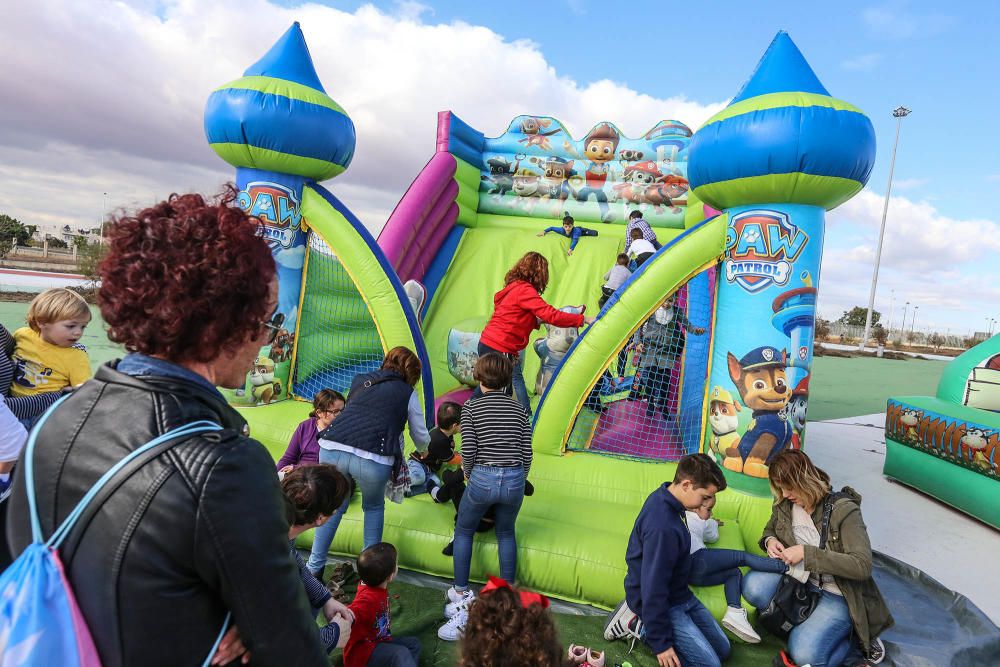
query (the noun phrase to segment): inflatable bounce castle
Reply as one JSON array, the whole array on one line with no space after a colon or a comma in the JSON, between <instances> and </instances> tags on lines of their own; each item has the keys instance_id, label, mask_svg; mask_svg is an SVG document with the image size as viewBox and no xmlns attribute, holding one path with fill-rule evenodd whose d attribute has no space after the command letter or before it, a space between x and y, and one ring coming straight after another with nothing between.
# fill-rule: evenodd
<instances>
[{"instance_id":1,"label":"inflatable bounce castle","mask_svg":"<svg viewBox=\"0 0 1000 667\"><path fill-rule=\"evenodd\" d=\"M597 320L584 330L542 329L524 354L524 372L534 407L534 462L529 477L537 492L525 501L518 519L519 578L523 586L562 598L610 607L623 597L624 551L634 518L647 494L673 476L676 459L689 452L707 451L724 466L731 488L720 495L715 514L726 520L720 546L758 551L756 544L771 508L766 465L781 449L803 446L825 212L855 195L867 181L876 150L871 122L860 110L829 95L787 34L779 32L748 81L728 105L694 133L680 121L662 120L640 137L627 137L613 122L601 122L577 139L556 118L521 115L499 137L488 137L448 111L438 117L436 151L409 188L375 241L343 203L317 183L348 168L355 144L354 125L322 87L297 24L241 78L214 91L206 107L206 135L217 153L235 167L244 207L261 218L279 266L281 335L261 353L243 391L233 393L257 438L278 454L322 386L345 391L354 374L376 368L386 350L401 344L415 350L424 364L420 390L429 422L440 400L465 400L477 341L507 271L526 251L537 250L549 259L551 281L543 297L557 307L584 308ZM452 561L441 553L453 531L454 513L423 495L386 508L384 538L398 547L403 568L450 576ZM598 309L604 275L624 248L628 214L639 210L662 244ZM655 393L643 331L659 317L686 322ZM340 526L332 551L356 555L362 546L361 511L354 503ZM568 213L597 235L583 237L571 255L562 235L537 236ZM483 533L476 538L472 575L481 580L498 562L493 536ZM719 616L725 607L721 588L698 593Z\"/></svg>"},{"instance_id":2,"label":"inflatable bounce castle","mask_svg":"<svg viewBox=\"0 0 1000 667\"><path fill-rule=\"evenodd\" d=\"M902 397L889 399L885 424L886 457L883 471L885 475L931 495L999 529L1000 517L998 470L1000 463L1000 334L987 340L967 351L948 364L939 383L936 397Z\"/></svg>"}]
</instances>

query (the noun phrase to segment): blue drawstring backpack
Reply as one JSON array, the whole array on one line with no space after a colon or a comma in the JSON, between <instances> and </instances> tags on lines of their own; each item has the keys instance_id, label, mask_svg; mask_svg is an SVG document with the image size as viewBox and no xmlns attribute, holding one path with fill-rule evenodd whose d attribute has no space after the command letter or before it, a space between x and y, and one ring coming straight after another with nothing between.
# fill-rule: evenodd
<instances>
[{"instance_id":1,"label":"blue drawstring backpack","mask_svg":"<svg viewBox=\"0 0 1000 667\"><path fill-rule=\"evenodd\" d=\"M204 432L223 430L218 424L202 420L171 430L133 451L102 475L48 540L43 540L35 499L32 458L36 439L41 426L53 411L65 399L60 399L47 411L34 428L27 442L25 460L25 477L33 542L0 577L0 667L100 667L100 660L89 631L65 574L58 552L59 548L83 513L105 485L121 471L132 463L137 464L126 471L125 477L154 456L164 451L184 437ZM222 629L202 667L207 667L220 644L230 619L228 614Z\"/></svg>"}]
</instances>

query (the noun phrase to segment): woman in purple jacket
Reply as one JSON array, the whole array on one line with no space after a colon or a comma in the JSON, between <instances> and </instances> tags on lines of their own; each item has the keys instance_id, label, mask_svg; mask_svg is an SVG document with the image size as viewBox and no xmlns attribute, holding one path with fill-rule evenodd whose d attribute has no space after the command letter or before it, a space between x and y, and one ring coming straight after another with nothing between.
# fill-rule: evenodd
<instances>
[{"instance_id":1,"label":"woman in purple jacket","mask_svg":"<svg viewBox=\"0 0 1000 667\"><path fill-rule=\"evenodd\" d=\"M336 416L344 410L346 403L344 396L340 392L330 389L322 389L314 396L313 409L309 414L309 418L298 425L285 452L277 464L279 476L283 476L298 466L308 464L317 464L319 460L318 434L330 425Z\"/></svg>"}]
</instances>

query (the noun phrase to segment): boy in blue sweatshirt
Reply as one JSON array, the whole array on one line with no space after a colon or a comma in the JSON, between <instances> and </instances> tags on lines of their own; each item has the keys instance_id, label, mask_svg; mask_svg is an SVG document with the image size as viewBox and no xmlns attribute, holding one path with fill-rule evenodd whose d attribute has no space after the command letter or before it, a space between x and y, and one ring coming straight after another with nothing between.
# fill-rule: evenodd
<instances>
[{"instance_id":1,"label":"boy in blue sweatshirt","mask_svg":"<svg viewBox=\"0 0 1000 667\"><path fill-rule=\"evenodd\" d=\"M575 226L575 219L566 212L563 219L561 228L557 227L550 227L537 234L540 238L550 232L556 233L571 239L570 247L567 251L568 256L572 255L576 247L579 240L582 236L598 236L598 232L592 229Z\"/></svg>"},{"instance_id":2,"label":"boy in blue sweatshirt","mask_svg":"<svg viewBox=\"0 0 1000 667\"><path fill-rule=\"evenodd\" d=\"M727 658L730 651L729 641L710 613L690 590L690 533L685 522L685 511L695 511L727 486L721 468L707 454L693 454L680 459L672 484L665 483L648 497L636 519L626 552L627 572L624 583L626 596L609 618L605 626L605 639L611 641L628 636L646 639L661 667L679 667L683 665L716 666Z\"/></svg>"}]
</instances>

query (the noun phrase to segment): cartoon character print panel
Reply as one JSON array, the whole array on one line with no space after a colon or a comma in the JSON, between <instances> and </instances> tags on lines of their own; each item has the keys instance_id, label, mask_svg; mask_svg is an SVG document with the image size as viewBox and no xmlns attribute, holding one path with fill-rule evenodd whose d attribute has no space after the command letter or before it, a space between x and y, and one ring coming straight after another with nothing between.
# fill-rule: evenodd
<instances>
[{"instance_id":1,"label":"cartoon character print panel","mask_svg":"<svg viewBox=\"0 0 1000 667\"><path fill-rule=\"evenodd\" d=\"M806 426L819 266L822 249L823 211L817 207L788 205L780 207L741 207L730 210L726 252L719 281L718 304L709 397L705 451L715 456L727 472L732 484L745 492L767 494L768 465L781 450L802 447Z\"/></svg>"},{"instance_id":2,"label":"cartoon character print panel","mask_svg":"<svg viewBox=\"0 0 1000 667\"><path fill-rule=\"evenodd\" d=\"M886 436L899 443L990 477L996 480L1000 463L1000 431L989 427L921 409L890 399L887 407L885 428Z\"/></svg>"},{"instance_id":3,"label":"cartoon character print panel","mask_svg":"<svg viewBox=\"0 0 1000 667\"><path fill-rule=\"evenodd\" d=\"M629 211L639 208L652 226L682 228L688 188L687 173L687 149L692 130L678 121L662 120L640 138L628 138L611 122L598 123L580 139L574 139L559 121L548 117L518 116L503 135L486 140L483 156L479 203L479 212L516 216L547 218L560 217L566 211L580 222L626 222Z\"/></svg>"}]
</instances>

